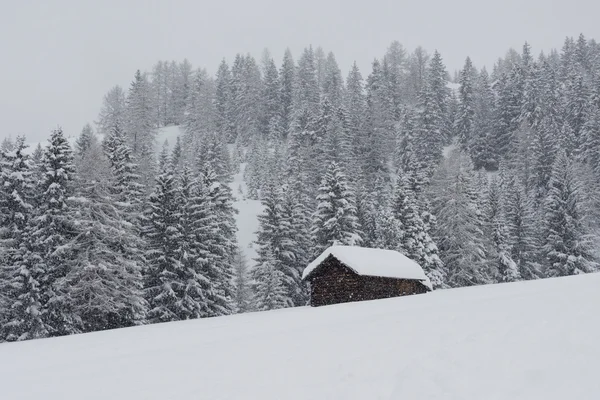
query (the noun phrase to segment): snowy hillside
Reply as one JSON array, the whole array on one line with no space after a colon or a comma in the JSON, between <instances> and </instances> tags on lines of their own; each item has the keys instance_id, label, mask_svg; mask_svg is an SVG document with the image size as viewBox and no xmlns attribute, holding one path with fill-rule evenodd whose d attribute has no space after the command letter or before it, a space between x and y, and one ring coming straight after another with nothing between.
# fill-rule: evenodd
<instances>
[{"instance_id":1,"label":"snowy hillside","mask_svg":"<svg viewBox=\"0 0 600 400\"><path fill-rule=\"evenodd\" d=\"M597 307L600 302L600 273L582 276L448 290L401 298L314 308L299 308L117 330L83 335L0 345L0 390L3 398L12 400L127 399L263 399L478 399L594 399L600 391L600 314Z\"/></svg>"}]
</instances>

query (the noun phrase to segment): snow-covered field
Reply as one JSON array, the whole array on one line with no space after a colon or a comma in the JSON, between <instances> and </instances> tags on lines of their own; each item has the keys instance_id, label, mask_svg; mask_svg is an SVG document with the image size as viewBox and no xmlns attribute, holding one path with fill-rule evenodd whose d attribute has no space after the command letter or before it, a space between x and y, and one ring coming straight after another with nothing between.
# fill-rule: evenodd
<instances>
[{"instance_id":1,"label":"snow-covered field","mask_svg":"<svg viewBox=\"0 0 600 400\"><path fill-rule=\"evenodd\" d=\"M600 274L441 291L408 297L315 308L299 308L117 330L76 336L0 345L0 393L2 399L50 400L89 399L211 399L303 399L478 399L596 399L600 390L600 290Z\"/></svg>"}]
</instances>

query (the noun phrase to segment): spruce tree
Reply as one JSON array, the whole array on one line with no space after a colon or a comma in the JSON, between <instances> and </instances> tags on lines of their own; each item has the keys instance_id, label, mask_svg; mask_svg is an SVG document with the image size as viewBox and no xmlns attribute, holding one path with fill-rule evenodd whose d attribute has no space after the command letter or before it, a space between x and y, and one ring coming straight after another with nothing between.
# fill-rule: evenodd
<instances>
[{"instance_id":1,"label":"spruce tree","mask_svg":"<svg viewBox=\"0 0 600 400\"><path fill-rule=\"evenodd\" d=\"M36 313L40 307L40 294L38 290L39 284L36 276L32 276L27 270L20 268L24 248L26 229L34 212L31 200L34 196L34 185L29 157L25 154L26 146L24 137L17 137L13 150L4 149L0 155L0 179L2 190L0 194L0 214L1 218L0 243L0 290L2 294L0 298L0 340L14 340L28 338L29 333L36 337L35 331L43 325Z\"/></svg>"},{"instance_id":2,"label":"spruce tree","mask_svg":"<svg viewBox=\"0 0 600 400\"><path fill-rule=\"evenodd\" d=\"M163 322L181 319L182 313L180 302L178 275L182 267L178 252L178 248L181 237L179 224L180 214L176 181L168 162L164 162L162 167L156 179L155 189L149 200L149 208L146 212L144 234L148 249L145 256L147 263L144 286L146 300L149 305L147 318L151 322Z\"/></svg>"},{"instance_id":3,"label":"spruce tree","mask_svg":"<svg viewBox=\"0 0 600 400\"><path fill-rule=\"evenodd\" d=\"M353 194L347 183L345 176L336 163L331 163L328 168L323 177L318 192L317 200L318 204L312 222L312 233L315 246L315 254L318 255L328 247L335 244L342 245L358 245L361 241L361 233L359 229L354 202Z\"/></svg>"},{"instance_id":4,"label":"spruce tree","mask_svg":"<svg viewBox=\"0 0 600 400\"><path fill-rule=\"evenodd\" d=\"M290 50L286 49L284 56L282 65L279 73L280 89L280 94L283 131L286 138L291 125L293 109L293 99L295 76L295 65Z\"/></svg>"},{"instance_id":5,"label":"spruce tree","mask_svg":"<svg viewBox=\"0 0 600 400\"><path fill-rule=\"evenodd\" d=\"M234 262L234 293L235 313L243 313L249 311L251 307L253 299L252 298L252 293L250 283L250 278L246 258L241 249L237 250Z\"/></svg>"},{"instance_id":6,"label":"spruce tree","mask_svg":"<svg viewBox=\"0 0 600 400\"><path fill-rule=\"evenodd\" d=\"M468 286L486 283L490 283L490 278L486 272L484 267L486 255L484 237L480 212L474 187L474 179L472 173L472 166L468 161L464 154L454 153L440 167L433 178L431 188L433 199L433 211L437 221L434 231L434 236L439 247L441 258L446 266L448 273L446 284L452 287Z\"/></svg>"},{"instance_id":7,"label":"spruce tree","mask_svg":"<svg viewBox=\"0 0 600 400\"><path fill-rule=\"evenodd\" d=\"M283 282L284 280L283 273L275 267L276 263L273 256L267 255L265 261L255 267L252 271L253 283L254 301L253 308L258 311L264 311L286 307L288 303Z\"/></svg>"},{"instance_id":8,"label":"spruce tree","mask_svg":"<svg viewBox=\"0 0 600 400\"><path fill-rule=\"evenodd\" d=\"M464 149L468 150L473 139L474 132L475 108L475 100L474 95L475 87L475 70L469 57L467 57L465 64L459 75L459 82L460 86L459 91L459 99L460 101L458 115L456 122L455 132L458 134L459 140Z\"/></svg>"},{"instance_id":9,"label":"spruce tree","mask_svg":"<svg viewBox=\"0 0 600 400\"><path fill-rule=\"evenodd\" d=\"M417 201L410 189L408 179L400 177L400 181L396 185L392 206L392 214L396 222L400 233L398 242L395 249L419 263L431 281L434 287L441 287L444 283L446 271L442 262L438 254L438 250L437 246L429 234L426 225L421 217Z\"/></svg>"},{"instance_id":10,"label":"spruce tree","mask_svg":"<svg viewBox=\"0 0 600 400\"><path fill-rule=\"evenodd\" d=\"M127 99L126 113L127 119L127 131L129 143L135 155L139 154L143 146L153 146L155 138L155 130L153 124L153 119L151 113L151 103L149 89L149 84L146 75L142 73L138 70L130 87Z\"/></svg>"},{"instance_id":11,"label":"spruce tree","mask_svg":"<svg viewBox=\"0 0 600 400\"><path fill-rule=\"evenodd\" d=\"M74 260L65 278L70 306L76 316L78 331L87 332L131 326L143 322L146 306L142 291L142 266L136 245L139 241L137 232L129 222L110 191L109 181L88 181L86 187L79 191L78 196L74 198L73 204L77 217L76 231L77 235L74 239L74 245L77 256Z\"/></svg>"},{"instance_id":12,"label":"spruce tree","mask_svg":"<svg viewBox=\"0 0 600 400\"><path fill-rule=\"evenodd\" d=\"M582 221L580 206L579 192L581 188L577 179L576 171L572 163L563 151L558 156L554 164L549 184L549 192L544 204L545 222L543 244L541 251L546 264L546 276L564 276L596 271L598 267L597 263L590 247Z\"/></svg>"}]
</instances>

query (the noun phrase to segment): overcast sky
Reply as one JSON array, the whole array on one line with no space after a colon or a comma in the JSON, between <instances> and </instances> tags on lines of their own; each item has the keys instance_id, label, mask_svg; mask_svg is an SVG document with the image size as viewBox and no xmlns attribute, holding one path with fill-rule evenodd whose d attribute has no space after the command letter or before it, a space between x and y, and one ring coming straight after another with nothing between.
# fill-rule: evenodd
<instances>
[{"instance_id":1,"label":"overcast sky","mask_svg":"<svg viewBox=\"0 0 600 400\"><path fill-rule=\"evenodd\" d=\"M565 36L585 35L600 40L600 0L500 0L406 1L361 0L327 1L299 0L291 2L282 0L146 1L129 0L93 1L82 0L20 1L0 0L0 103L1 137L25 133L30 141L44 140L55 126L61 125L68 135L77 135L86 122L93 122L99 110L104 93L117 83L127 88L136 69L149 70L158 59L178 60L188 58L194 65L204 67L213 74L223 56L231 61L237 52L250 52L258 58L265 47L270 49L278 65L285 48L289 47L297 60L302 49L309 44L333 51L344 74L355 59L366 77L372 58L381 56L392 40L398 40L409 50L421 45L430 52L439 49L450 72L460 68L466 56L470 55L476 66L489 66L510 47L520 48L526 39L536 52L561 46Z\"/></svg>"}]
</instances>

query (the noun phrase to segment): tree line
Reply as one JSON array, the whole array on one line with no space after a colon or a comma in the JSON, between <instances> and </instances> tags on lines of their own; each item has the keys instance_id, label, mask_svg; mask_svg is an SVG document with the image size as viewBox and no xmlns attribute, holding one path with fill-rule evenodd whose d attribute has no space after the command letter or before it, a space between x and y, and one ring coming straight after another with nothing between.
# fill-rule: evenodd
<instances>
[{"instance_id":1,"label":"tree line","mask_svg":"<svg viewBox=\"0 0 600 400\"><path fill-rule=\"evenodd\" d=\"M397 41L377 60L365 80L355 62L344 80L333 53L307 47L296 62L288 49L279 68L267 51L258 63L252 56L237 54L231 66L224 59L214 77L188 63L160 62L148 73L137 71L127 93L117 85L106 94L95 127L85 126L72 149L61 129L55 130L46 146L28 154L24 137L2 143L0 157L1 263L0 338L11 341L242 312L305 305L309 290L300 278L304 266L331 244L358 245L399 250L420 263L436 289L568 275L598 270L600 134L600 45L582 35L576 40L567 37L561 50L534 57L528 44L498 60L491 73L473 66L469 58L452 84L441 55L418 48L409 54ZM258 258L246 261L237 245L233 196L229 185L236 172L243 173L249 196L263 203L256 240ZM184 132L174 145L155 154L157 128L177 124Z\"/></svg>"}]
</instances>

